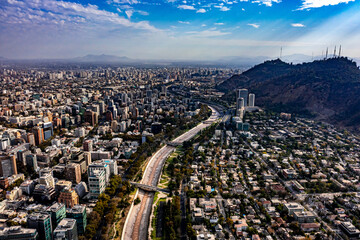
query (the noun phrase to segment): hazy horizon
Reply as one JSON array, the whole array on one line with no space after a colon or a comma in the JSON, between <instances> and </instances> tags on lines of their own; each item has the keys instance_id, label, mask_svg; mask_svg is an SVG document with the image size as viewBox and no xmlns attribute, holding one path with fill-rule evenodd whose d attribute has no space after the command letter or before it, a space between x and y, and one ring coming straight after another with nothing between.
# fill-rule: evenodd
<instances>
[{"instance_id":1,"label":"hazy horizon","mask_svg":"<svg viewBox=\"0 0 360 240\"><path fill-rule=\"evenodd\" d=\"M355 58L360 56L360 49L356 47L360 34L358 27L360 20L358 0L296 0L292 1L280 0L202 0L192 1L164 0L160 1L120 0L110 0L98 2L91 1L21 0L0 0L0 56L11 59L61 59L103 54L128 57L133 59L156 60L215 60L227 57L253 57L264 56L276 58L282 46L282 55L303 54L309 56L321 56L329 47L329 54L333 55L334 46L342 46L342 55Z\"/></svg>"}]
</instances>

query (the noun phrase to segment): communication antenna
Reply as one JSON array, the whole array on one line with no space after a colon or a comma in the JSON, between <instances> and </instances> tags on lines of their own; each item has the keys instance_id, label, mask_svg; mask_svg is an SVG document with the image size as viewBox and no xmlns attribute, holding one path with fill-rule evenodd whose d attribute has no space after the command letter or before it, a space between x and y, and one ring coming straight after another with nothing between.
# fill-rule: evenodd
<instances>
[{"instance_id":1,"label":"communication antenna","mask_svg":"<svg viewBox=\"0 0 360 240\"><path fill-rule=\"evenodd\" d=\"M341 46L340 44L339 53L339 57L341 57Z\"/></svg>"},{"instance_id":2,"label":"communication antenna","mask_svg":"<svg viewBox=\"0 0 360 240\"><path fill-rule=\"evenodd\" d=\"M335 44L334 53L333 57L335 58L336 56L336 46Z\"/></svg>"},{"instance_id":3,"label":"communication antenna","mask_svg":"<svg viewBox=\"0 0 360 240\"><path fill-rule=\"evenodd\" d=\"M327 47L326 52L325 59L327 59L328 53L328 49Z\"/></svg>"},{"instance_id":4,"label":"communication antenna","mask_svg":"<svg viewBox=\"0 0 360 240\"><path fill-rule=\"evenodd\" d=\"M280 49L280 58L279 59L283 58L282 57L282 46Z\"/></svg>"}]
</instances>

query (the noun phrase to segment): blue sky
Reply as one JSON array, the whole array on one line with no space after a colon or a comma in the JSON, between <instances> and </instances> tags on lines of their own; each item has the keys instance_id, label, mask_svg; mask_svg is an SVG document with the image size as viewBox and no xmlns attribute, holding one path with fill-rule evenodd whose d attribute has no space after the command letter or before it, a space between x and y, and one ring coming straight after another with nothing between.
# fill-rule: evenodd
<instances>
[{"instance_id":1,"label":"blue sky","mask_svg":"<svg viewBox=\"0 0 360 240\"><path fill-rule=\"evenodd\" d=\"M331 49L341 44L345 55L352 57L360 57L360 7L359 0L181 0L102 0L71 0L0 0L0 56L11 58L64 58L81 56L89 54L109 54L141 59L211 60L231 56L251 57L256 56L277 56L282 46L284 55L296 54L319 55L328 47Z\"/></svg>"}]
</instances>

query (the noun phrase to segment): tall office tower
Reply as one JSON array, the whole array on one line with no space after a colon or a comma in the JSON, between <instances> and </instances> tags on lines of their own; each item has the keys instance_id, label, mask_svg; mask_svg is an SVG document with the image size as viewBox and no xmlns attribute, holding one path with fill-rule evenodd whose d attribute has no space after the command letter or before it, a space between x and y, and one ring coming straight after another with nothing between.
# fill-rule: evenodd
<instances>
[{"instance_id":1,"label":"tall office tower","mask_svg":"<svg viewBox=\"0 0 360 240\"><path fill-rule=\"evenodd\" d=\"M91 106L91 110L96 113L98 114L96 115L100 115L100 106L96 104L94 104Z\"/></svg>"},{"instance_id":2,"label":"tall office tower","mask_svg":"<svg viewBox=\"0 0 360 240\"><path fill-rule=\"evenodd\" d=\"M244 103L244 99L243 98L239 98L237 99L236 110L238 111L244 107L245 106Z\"/></svg>"},{"instance_id":3,"label":"tall office tower","mask_svg":"<svg viewBox=\"0 0 360 240\"><path fill-rule=\"evenodd\" d=\"M92 161L91 157L91 153L87 151L88 152L84 152L84 157L86 164L86 166L89 166L90 165Z\"/></svg>"},{"instance_id":4,"label":"tall office tower","mask_svg":"<svg viewBox=\"0 0 360 240\"><path fill-rule=\"evenodd\" d=\"M161 89L161 93L165 96L167 96L167 87L166 86L162 86Z\"/></svg>"},{"instance_id":5,"label":"tall office tower","mask_svg":"<svg viewBox=\"0 0 360 240\"><path fill-rule=\"evenodd\" d=\"M66 212L67 218L75 219L77 223L77 228L79 236L80 235L84 234L87 224L87 220L86 207L81 205L75 205L75 206Z\"/></svg>"},{"instance_id":6,"label":"tall office tower","mask_svg":"<svg viewBox=\"0 0 360 240\"><path fill-rule=\"evenodd\" d=\"M105 113L105 102L103 101L99 101L99 105L100 113L101 114Z\"/></svg>"},{"instance_id":7,"label":"tall office tower","mask_svg":"<svg viewBox=\"0 0 360 240\"><path fill-rule=\"evenodd\" d=\"M146 96L147 98L151 98L152 96L152 90L147 90L146 92Z\"/></svg>"},{"instance_id":8,"label":"tall office tower","mask_svg":"<svg viewBox=\"0 0 360 240\"><path fill-rule=\"evenodd\" d=\"M12 175L17 174L17 168L16 159L14 155L9 156L7 155L3 155L1 156L0 157L0 177L8 177Z\"/></svg>"},{"instance_id":9,"label":"tall office tower","mask_svg":"<svg viewBox=\"0 0 360 240\"><path fill-rule=\"evenodd\" d=\"M66 165L66 179L70 181L71 181L76 184L81 182L81 169L80 164L74 163L70 163Z\"/></svg>"},{"instance_id":10,"label":"tall office tower","mask_svg":"<svg viewBox=\"0 0 360 240\"><path fill-rule=\"evenodd\" d=\"M17 159L18 163L22 164L22 166L26 166L27 164L26 160L26 156L31 154L31 151L27 150L19 150L17 153Z\"/></svg>"},{"instance_id":11,"label":"tall office tower","mask_svg":"<svg viewBox=\"0 0 360 240\"><path fill-rule=\"evenodd\" d=\"M33 129L33 133L35 138L35 144L37 145L41 144L44 140L44 138L43 129L37 126L38 127L34 127Z\"/></svg>"},{"instance_id":12,"label":"tall office tower","mask_svg":"<svg viewBox=\"0 0 360 240\"><path fill-rule=\"evenodd\" d=\"M30 155L26 155L26 165L29 167L33 168L34 171L37 171L38 167L37 160L37 156L34 154L28 154Z\"/></svg>"},{"instance_id":13,"label":"tall office tower","mask_svg":"<svg viewBox=\"0 0 360 240\"><path fill-rule=\"evenodd\" d=\"M27 142L31 145L35 145L35 137L33 133L28 133L27 136Z\"/></svg>"},{"instance_id":14,"label":"tall office tower","mask_svg":"<svg viewBox=\"0 0 360 240\"><path fill-rule=\"evenodd\" d=\"M54 240L78 240L78 233L77 229L76 220L75 219L65 218L60 222L54 231Z\"/></svg>"},{"instance_id":15,"label":"tall office tower","mask_svg":"<svg viewBox=\"0 0 360 240\"><path fill-rule=\"evenodd\" d=\"M244 106L248 106L248 89L238 89L237 92L237 99L239 98L243 98L244 100Z\"/></svg>"},{"instance_id":16,"label":"tall office tower","mask_svg":"<svg viewBox=\"0 0 360 240\"><path fill-rule=\"evenodd\" d=\"M255 94L251 93L250 95L249 93L249 107L254 107L255 105Z\"/></svg>"},{"instance_id":17,"label":"tall office tower","mask_svg":"<svg viewBox=\"0 0 360 240\"><path fill-rule=\"evenodd\" d=\"M50 214L52 222L52 225L54 229L58 224L59 224L62 219L66 218L66 208L64 204L55 202L54 204L49 207L48 207L46 211Z\"/></svg>"},{"instance_id":18,"label":"tall office tower","mask_svg":"<svg viewBox=\"0 0 360 240\"><path fill-rule=\"evenodd\" d=\"M127 104L128 98L128 94L126 93L121 93L121 100L122 104Z\"/></svg>"},{"instance_id":19,"label":"tall office tower","mask_svg":"<svg viewBox=\"0 0 360 240\"><path fill-rule=\"evenodd\" d=\"M98 122L98 118L97 113L90 110L87 110L84 114L84 121L89 123L91 126L95 126Z\"/></svg>"},{"instance_id":20,"label":"tall office tower","mask_svg":"<svg viewBox=\"0 0 360 240\"><path fill-rule=\"evenodd\" d=\"M88 180L89 188L90 198L94 199L98 198L99 195L105 191L106 185L106 174L104 169L96 169L90 170L90 166L89 168L88 175Z\"/></svg>"},{"instance_id":21,"label":"tall office tower","mask_svg":"<svg viewBox=\"0 0 360 240\"><path fill-rule=\"evenodd\" d=\"M89 174L93 171L97 169L99 169L104 170L105 174L105 184L107 184L109 182L111 173L110 165L109 164L105 162L100 160L101 161L92 162L92 163L88 168L88 174Z\"/></svg>"},{"instance_id":22,"label":"tall office tower","mask_svg":"<svg viewBox=\"0 0 360 240\"><path fill-rule=\"evenodd\" d=\"M52 122L48 122L43 124L43 128L44 140L47 140L53 136L53 124Z\"/></svg>"},{"instance_id":23,"label":"tall office tower","mask_svg":"<svg viewBox=\"0 0 360 240\"><path fill-rule=\"evenodd\" d=\"M52 224L50 214L40 213L35 212L30 214L27 219L27 225L29 228L33 228L37 230L39 235L39 239L46 240L52 240Z\"/></svg>"}]
</instances>

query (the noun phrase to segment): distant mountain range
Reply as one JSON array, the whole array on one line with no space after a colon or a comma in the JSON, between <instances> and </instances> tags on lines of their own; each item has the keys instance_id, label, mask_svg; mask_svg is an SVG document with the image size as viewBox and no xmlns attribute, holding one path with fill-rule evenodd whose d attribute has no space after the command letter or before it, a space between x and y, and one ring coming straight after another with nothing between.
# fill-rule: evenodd
<instances>
[{"instance_id":1,"label":"distant mountain range","mask_svg":"<svg viewBox=\"0 0 360 240\"><path fill-rule=\"evenodd\" d=\"M14 62L19 63L24 62L28 63L30 61L34 63L78 63L121 64L134 64L132 65L141 64L166 65L201 66L218 66L241 67L246 69L261 63L268 60L272 60L273 58L265 56L249 57L245 57L233 56L225 57L213 60L182 60L160 59L147 60L141 59L134 59L124 56L108 55L104 54L98 55L90 54L85 56L72 58L54 59L12 59L0 57L0 61L1 60L8 62ZM281 58L282 61L295 64L299 63L308 62L315 60L319 60L323 57L319 56L314 57L310 56L301 54L295 54L291 55L288 55ZM360 59L353 59L356 61L360 64Z\"/></svg>"},{"instance_id":2,"label":"distant mountain range","mask_svg":"<svg viewBox=\"0 0 360 240\"><path fill-rule=\"evenodd\" d=\"M346 58L343 57L324 60L319 60L308 63L293 65L278 59L277 60L267 61L252 68L239 75L235 75L229 79L217 85L217 89L226 93L225 98L231 101L235 101L235 89L240 88L247 88L252 92L256 94L256 104L276 111L289 112L305 116L310 116L316 119L357 130L360 130L360 71L355 62Z\"/></svg>"}]
</instances>

